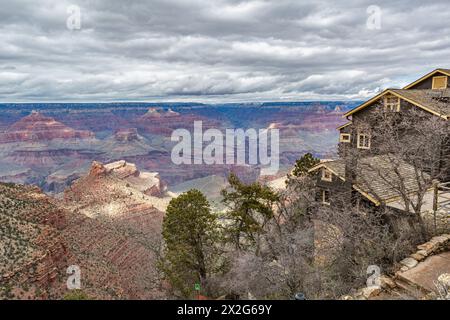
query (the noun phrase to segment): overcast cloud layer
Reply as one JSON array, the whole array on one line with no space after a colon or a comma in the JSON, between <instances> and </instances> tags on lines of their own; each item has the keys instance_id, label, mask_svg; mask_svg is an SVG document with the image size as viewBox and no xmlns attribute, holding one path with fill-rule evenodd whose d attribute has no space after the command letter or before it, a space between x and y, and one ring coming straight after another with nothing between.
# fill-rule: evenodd
<instances>
[{"instance_id":1,"label":"overcast cloud layer","mask_svg":"<svg viewBox=\"0 0 450 320\"><path fill-rule=\"evenodd\" d=\"M223 101L258 101L332 99L363 99L386 87L400 87L438 66L450 68L450 13L448 0L436 1L316 1L284 0L262 1L216 0L160 0L138 1L108 0L66 0L14 1L0 0L0 102L85 101L153 101L157 100L218 102ZM376 4L381 10L381 29L370 30L365 24L369 16L366 8ZM71 4L81 8L81 30L70 30L65 24L70 15L67 10Z\"/></svg>"}]
</instances>

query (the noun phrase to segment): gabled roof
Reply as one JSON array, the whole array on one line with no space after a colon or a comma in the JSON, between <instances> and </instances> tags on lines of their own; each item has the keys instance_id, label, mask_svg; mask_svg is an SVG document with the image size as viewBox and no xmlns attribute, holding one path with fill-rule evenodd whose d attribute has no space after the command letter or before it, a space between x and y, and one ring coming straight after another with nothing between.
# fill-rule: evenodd
<instances>
[{"instance_id":1,"label":"gabled roof","mask_svg":"<svg viewBox=\"0 0 450 320\"><path fill-rule=\"evenodd\" d=\"M351 110L342 116L347 117L358 111L363 109L371 105L386 94L392 94L420 108L445 119L449 119L450 113L450 106L448 103L444 103L440 102L435 99L436 90L416 90L394 89L387 89L382 92L359 106Z\"/></svg>"},{"instance_id":2,"label":"gabled roof","mask_svg":"<svg viewBox=\"0 0 450 320\"><path fill-rule=\"evenodd\" d=\"M417 181L415 168L404 161L397 159L390 155L378 155L359 159L356 171L356 175L354 183L352 187L361 194L377 206L383 203L388 203L397 200L400 196L397 185L399 180L399 174L402 178L407 193L413 193L418 191L419 187ZM340 178L345 182L345 164L344 159L320 163L308 171L313 172L324 167ZM425 173L421 173L425 177L430 177Z\"/></svg>"},{"instance_id":3,"label":"gabled roof","mask_svg":"<svg viewBox=\"0 0 450 320\"><path fill-rule=\"evenodd\" d=\"M352 124L351 120L350 122L345 123L345 124L340 126L335 129L339 130L342 129Z\"/></svg>"},{"instance_id":4,"label":"gabled roof","mask_svg":"<svg viewBox=\"0 0 450 320\"><path fill-rule=\"evenodd\" d=\"M341 160L333 160L331 161L321 162L309 170L308 171L308 172L312 172L317 170L321 168L325 168L331 172L342 180L345 181L345 163Z\"/></svg>"},{"instance_id":5,"label":"gabled roof","mask_svg":"<svg viewBox=\"0 0 450 320\"><path fill-rule=\"evenodd\" d=\"M444 115L448 117L450 114L450 103L441 101L437 98L444 96L450 99L450 89L442 90L423 89L419 90L415 90L409 89L410 90L400 89L392 89L391 91L397 94L403 99L420 107L430 112L440 116Z\"/></svg>"},{"instance_id":6,"label":"gabled roof","mask_svg":"<svg viewBox=\"0 0 450 320\"><path fill-rule=\"evenodd\" d=\"M368 106L375 102L380 98L390 91L387 89L362 104L349 111L343 115L343 117L347 117L360 110L363 109Z\"/></svg>"},{"instance_id":7,"label":"gabled roof","mask_svg":"<svg viewBox=\"0 0 450 320\"><path fill-rule=\"evenodd\" d=\"M442 73L448 75L446 76L450 76L450 69L446 69L441 68L437 69L436 69L425 75L419 79L408 85L403 88L404 89L408 89L434 75L437 73Z\"/></svg>"}]
</instances>

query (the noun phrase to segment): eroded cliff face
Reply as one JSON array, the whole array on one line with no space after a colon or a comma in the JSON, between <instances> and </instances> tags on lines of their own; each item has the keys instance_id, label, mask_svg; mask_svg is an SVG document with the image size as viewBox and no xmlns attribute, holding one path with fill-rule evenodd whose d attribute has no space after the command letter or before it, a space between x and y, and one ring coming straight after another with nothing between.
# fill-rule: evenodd
<instances>
[{"instance_id":1,"label":"eroded cliff face","mask_svg":"<svg viewBox=\"0 0 450 320\"><path fill-rule=\"evenodd\" d=\"M156 266L156 261L161 239L161 230L164 211L171 197L165 196L165 187L156 173L140 172L135 165L122 160L105 165L98 162L93 162L88 174L74 182L72 186L65 191L63 204L66 209L75 213L68 229L63 232L65 236L73 246L73 252L81 264L81 269L86 271L86 279L87 290L96 296L104 297L105 291L114 292L113 298L152 299L163 298L165 294ZM153 192L161 196L148 195Z\"/></svg>"},{"instance_id":2,"label":"eroded cliff face","mask_svg":"<svg viewBox=\"0 0 450 320\"><path fill-rule=\"evenodd\" d=\"M137 203L142 204L146 204L160 211L164 211L170 197L165 197L166 187L165 183L161 180L158 173L154 172L142 172L138 170L135 164L127 162L124 160L120 160L105 165L97 161L93 161L88 174L75 181L70 187L65 190L64 197L66 204L79 208L81 206L107 206L100 211L106 215L111 215L113 211L117 215L122 215L121 210L111 210L111 203L115 201L122 210L126 207Z\"/></svg>"},{"instance_id":3,"label":"eroded cliff face","mask_svg":"<svg viewBox=\"0 0 450 320\"><path fill-rule=\"evenodd\" d=\"M58 288L62 287L60 280L66 267L70 262L71 256L66 243L61 236L61 230L67 227L66 213L56 205L36 187L24 186L9 184L0 184L0 297L7 298L27 299L52 298L58 296Z\"/></svg>"},{"instance_id":4,"label":"eroded cliff face","mask_svg":"<svg viewBox=\"0 0 450 320\"><path fill-rule=\"evenodd\" d=\"M39 141L46 141L56 139L86 139L95 137L92 132L85 130L75 130L52 118L44 116L38 112L33 111L30 115L23 118L9 127L4 133L0 134L0 143L8 143L32 141L36 142Z\"/></svg>"},{"instance_id":5,"label":"eroded cliff face","mask_svg":"<svg viewBox=\"0 0 450 320\"><path fill-rule=\"evenodd\" d=\"M164 298L166 294L156 267L157 255L160 246L162 221L165 208L170 198L147 195L150 193L165 194L165 187L156 173L140 172L135 165L121 160L105 165L95 161L86 175L74 182L71 188L67 189L62 200L53 199L44 194L36 187L7 184L0 184L0 274L0 298L15 299L62 299L69 291L65 283L69 276L66 272L69 266L76 265L81 269L81 290L89 297L97 299L151 299Z\"/></svg>"},{"instance_id":6,"label":"eroded cliff face","mask_svg":"<svg viewBox=\"0 0 450 320\"><path fill-rule=\"evenodd\" d=\"M171 158L171 150L175 143L170 138L173 130L181 128L193 131L194 121L202 121L203 131L213 127L223 132L228 128L253 128L258 129L275 128L280 130L280 168L284 174L300 156L307 152L313 152L316 156L330 158L335 150L338 135L335 128L344 122L340 115L349 107L344 103L317 103L303 103L297 106L277 104L258 105L241 104L221 106L210 105L172 106L167 104L157 107L141 104L84 104L39 105L34 106L16 105L7 106L0 118L0 181L39 185L46 192L50 194L60 193L75 180L83 176L93 160L108 163L122 159L134 163L143 170L158 172L162 179L172 186L192 180L205 178L212 175L226 177L231 172L236 172L242 179L255 180L259 178L259 166L213 165L174 165ZM146 194L158 195L155 187ZM40 112L31 112L34 108Z\"/></svg>"},{"instance_id":7,"label":"eroded cliff face","mask_svg":"<svg viewBox=\"0 0 450 320\"><path fill-rule=\"evenodd\" d=\"M68 181L45 180L51 175L59 171L58 177L63 177L62 171L77 167L81 167L94 157L98 157L101 151L97 150L98 142L93 132L86 130L76 130L52 118L34 111L32 113L16 121L0 132L0 181L28 184L36 184L42 187L47 191L60 191ZM73 173L68 173L66 180L70 180Z\"/></svg>"}]
</instances>

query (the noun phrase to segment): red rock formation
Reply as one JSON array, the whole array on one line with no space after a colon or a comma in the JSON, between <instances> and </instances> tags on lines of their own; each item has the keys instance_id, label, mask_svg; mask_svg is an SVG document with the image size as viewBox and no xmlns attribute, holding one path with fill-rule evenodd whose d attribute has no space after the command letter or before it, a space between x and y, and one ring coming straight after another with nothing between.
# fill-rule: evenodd
<instances>
[{"instance_id":1,"label":"red rock formation","mask_svg":"<svg viewBox=\"0 0 450 320\"><path fill-rule=\"evenodd\" d=\"M89 174L75 183L72 189L67 191L68 196L64 202L52 200L35 187L26 187L9 184L0 184L0 299L61 299L69 292L66 286L67 274L67 266L76 265L81 269L81 289L90 297L97 299L153 299L166 297L156 267L156 257L153 250L159 245L163 213L157 209L150 198L131 186L127 186L128 182L115 176L114 169L108 169L100 163L94 163ZM134 173L130 177L139 178ZM117 212L111 212L115 207Z\"/></svg>"},{"instance_id":2,"label":"red rock formation","mask_svg":"<svg viewBox=\"0 0 450 320\"><path fill-rule=\"evenodd\" d=\"M147 119L164 118L168 118L179 117L180 113L172 111L174 110L169 109L166 111L162 109L156 108L152 107L154 108L150 108L147 113L142 116L141 115L141 119Z\"/></svg>"},{"instance_id":3,"label":"red rock formation","mask_svg":"<svg viewBox=\"0 0 450 320\"><path fill-rule=\"evenodd\" d=\"M144 132L163 135L166 136L170 136L173 130L181 128L189 130L192 130L194 125L194 121L202 121L204 130L212 127L219 128L221 127L221 122L194 114L181 114L171 110L165 111L159 108L150 108L148 112L135 121L138 128Z\"/></svg>"},{"instance_id":4,"label":"red rock formation","mask_svg":"<svg viewBox=\"0 0 450 320\"><path fill-rule=\"evenodd\" d=\"M115 285L123 290L116 294L123 298L161 298L163 293L159 286L160 280L157 274L155 264L156 260L152 246L157 246L160 238L163 215L164 200L149 196L145 193L154 191L158 184L153 180L156 176L137 170L136 166L125 161L118 161L110 164L103 165L97 162L93 163L89 174L77 180L64 194L64 204L67 209L77 212L79 216L87 217L72 223L73 232L68 232L68 236L77 248L75 254L83 264L83 268L88 270L89 281L94 284L91 288ZM109 278L100 277L99 270L106 269L111 273Z\"/></svg>"},{"instance_id":5,"label":"red rock formation","mask_svg":"<svg viewBox=\"0 0 450 320\"><path fill-rule=\"evenodd\" d=\"M5 159L7 161L13 163L17 165L22 165L25 167L49 167L49 169L53 169L58 166L65 164L70 160L72 161L76 159L80 161L88 159L94 154L88 152L84 153L78 150L62 149L58 149L56 150L17 150L10 153Z\"/></svg>"},{"instance_id":6,"label":"red rock formation","mask_svg":"<svg viewBox=\"0 0 450 320\"><path fill-rule=\"evenodd\" d=\"M37 188L33 187L27 187L9 184L0 184L0 247L3 248L0 264L0 288L4 285L10 290L0 290L0 297L25 299L44 298L51 296L54 288L60 287L57 277L62 275L70 260L70 254L67 249L67 245L61 236L59 232L67 226L66 213L54 203Z\"/></svg>"},{"instance_id":7,"label":"red rock formation","mask_svg":"<svg viewBox=\"0 0 450 320\"><path fill-rule=\"evenodd\" d=\"M92 177L96 178L97 177L103 176L106 174L107 170L104 166L104 165L96 161L94 161L89 172L89 176Z\"/></svg>"},{"instance_id":8,"label":"red rock formation","mask_svg":"<svg viewBox=\"0 0 450 320\"><path fill-rule=\"evenodd\" d=\"M20 142L31 141L46 141L56 139L82 139L93 138L94 134L89 131L83 131L75 130L57 121L50 117L46 117L38 112L33 111L30 115L23 118L9 127L4 133L0 134L0 143Z\"/></svg>"}]
</instances>

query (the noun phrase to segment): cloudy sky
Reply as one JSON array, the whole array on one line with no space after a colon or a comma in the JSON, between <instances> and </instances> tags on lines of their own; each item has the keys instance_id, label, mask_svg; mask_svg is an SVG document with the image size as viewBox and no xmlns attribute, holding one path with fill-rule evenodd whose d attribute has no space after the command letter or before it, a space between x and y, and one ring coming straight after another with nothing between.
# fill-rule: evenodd
<instances>
[{"instance_id":1,"label":"cloudy sky","mask_svg":"<svg viewBox=\"0 0 450 320\"><path fill-rule=\"evenodd\" d=\"M438 67L450 67L450 13L448 0L436 1L351 0L345 1L261 0L152 0L144 1L102 0L13 0L0 0L0 102L87 101L259 101L333 99L364 99L383 88L401 86ZM80 30L77 24L77 6L80 10Z\"/></svg>"}]
</instances>

